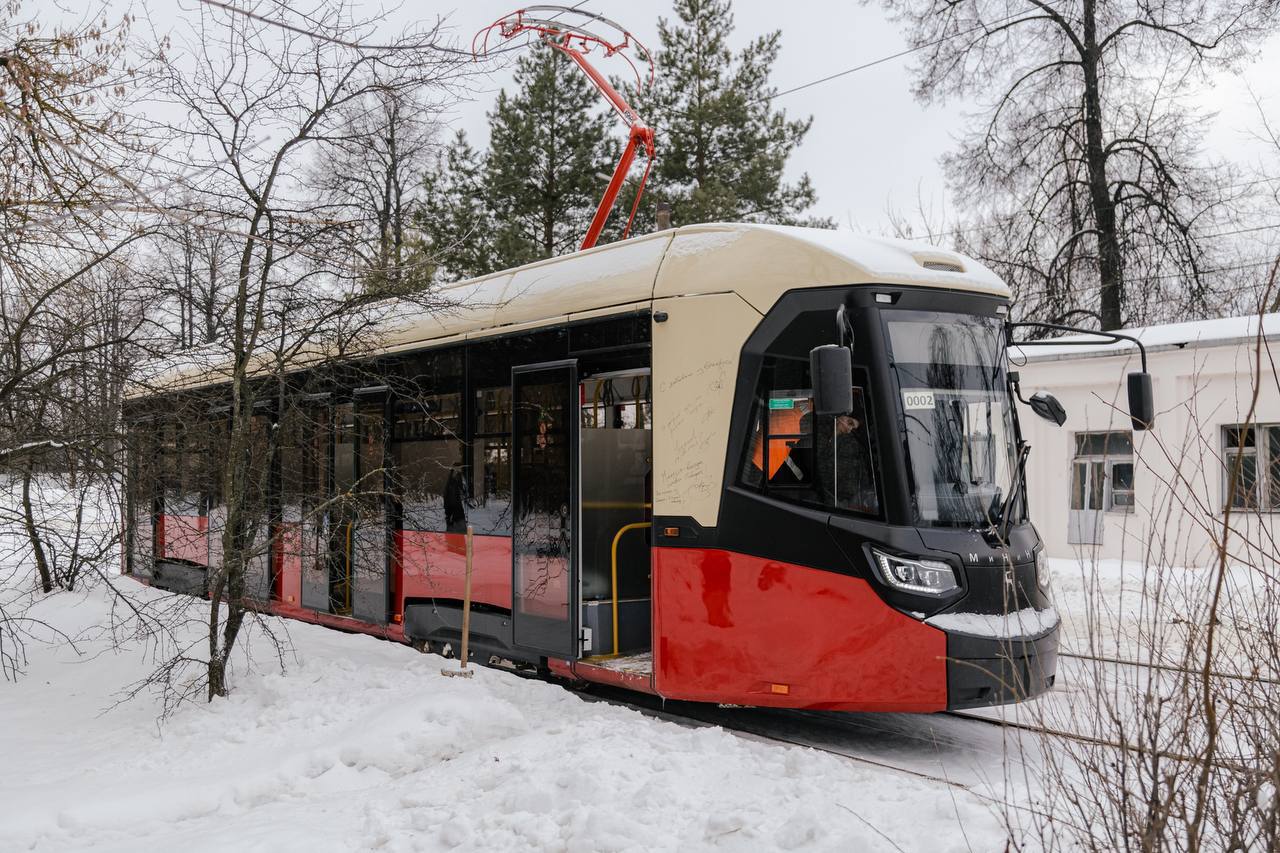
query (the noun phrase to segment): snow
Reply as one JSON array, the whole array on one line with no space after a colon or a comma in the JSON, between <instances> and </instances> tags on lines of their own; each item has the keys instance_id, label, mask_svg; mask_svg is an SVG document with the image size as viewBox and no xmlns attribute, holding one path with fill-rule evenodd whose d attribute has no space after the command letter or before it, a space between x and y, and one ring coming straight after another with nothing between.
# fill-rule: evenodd
<instances>
[{"instance_id":1,"label":"snow","mask_svg":"<svg viewBox=\"0 0 1280 853\"><path fill-rule=\"evenodd\" d=\"M628 674L649 675L653 674L653 660L652 651L643 653L616 658L600 660L594 664L610 670Z\"/></svg>"},{"instance_id":2,"label":"snow","mask_svg":"<svg viewBox=\"0 0 1280 853\"><path fill-rule=\"evenodd\" d=\"M738 736L715 727L687 728L605 702L591 701L559 686L481 667L472 680L441 678L442 661L393 643L269 617L251 634L237 660L229 699L184 705L158 726L156 703L147 695L112 708L122 688L151 671L147 647L129 644L114 649L99 629L107 620L110 586L100 585L86 592L54 594L32 605L32 615L78 638L79 656L64 645L31 646L28 677L0 685L0 850L270 850L274 851L463 850L992 850L1003 846L1004 833L992 805L942 784L810 750ZM150 601L162 593L117 578L119 591ZM287 639L282 671L264 628ZM197 617L203 602L189 602Z\"/></svg>"},{"instance_id":3,"label":"snow","mask_svg":"<svg viewBox=\"0 0 1280 853\"><path fill-rule=\"evenodd\" d=\"M682 230L677 232L665 254L665 258L678 258L698 255L729 248L744 236L744 230L727 225L724 230L694 231L686 233Z\"/></svg>"},{"instance_id":4,"label":"snow","mask_svg":"<svg viewBox=\"0 0 1280 853\"><path fill-rule=\"evenodd\" d=\"M992 271L975 259L922 241L866 236L847 230L774 225L754 225L749 227L771 231L819 247L865 270L871 280L925 283L953 289L959 284L1008 296L1008 285ZM946 260L959 264L964 273L942 272L928 269L922 265L922 260Z\"/></svg>"},{"instance_id":5,"label":"snow","mask_svg":"<svg viewBox=\"0 0 1280 853\"><path fill-rule=\"evenodd\" d=\"M1059 625L1061 619L1053 606L1042 610L1027 608L1001 616L960 612L940 614L927 619L926 623L940 629L970 635L1003 639L1019 639L1040 637Z\"/></svg>"},{"instance_id":6,"label":"snow","mask_svg":"<svg viewBox=\"0 0 1280 853\"><path fill-rule=\"evenodd\" d=\"M1149 351L1156 348L1191 347L1238 344L1255 340L1258 333L1260 318L1256 315L1222 318L1118 330L1124 334L1138 338ZM1126 341L1116 343L1091 335L1072 335L1054 339L1063 345L1050 344L1024 348L1010 347L1010 356L1019 362L1067 359L1092 355L1126 355L1137 347ZM1280 337L1280 312L1261 315L1262 330L1265 337ZM1087 342L1079 344L1066 344L1069 341Z\"/></svg>"}]
</instances>

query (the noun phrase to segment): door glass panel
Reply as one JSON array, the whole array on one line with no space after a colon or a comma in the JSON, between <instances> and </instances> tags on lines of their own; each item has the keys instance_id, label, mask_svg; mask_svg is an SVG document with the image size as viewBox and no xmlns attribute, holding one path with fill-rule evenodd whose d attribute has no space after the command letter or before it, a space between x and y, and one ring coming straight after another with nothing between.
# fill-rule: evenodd
<instances>
[{"instance_id":1,"label":"door glass panel","mask_svg":"<svg viewBox=\"0 0 1280 853\"><path fill-rule=\"evenodd\" d=\"M576 388L571 365L514 373L514 411L513 580L514 637L516 645L553 654L578 657L574 608L576 597L576 569L573 544L575 499L573 455L576 445L577 408L574 404Z\"/></svg>"},{"instance_id":2,"label":"door glass panel","mask_svg":"<svg viewBox=\"0 0 1280 853\"><path fill-rule=\"evenodd\" d=\"M272 513L270 488L273 450L272 446L273 420L268 414L254 414L251 424L249 453L251 461L247 486L247 500L245 508L247 533L251 538L251 550L245 570L245 592L248 597L261 601L270 600L273 585L270 544L271 532L270 521Z\"/></svg>"},{"instance_id":3,"label":"door glass panel","mask_svg":"<svg viewBox=\"0 0 1280 853\"><path fill-rule=\"evenodd\" d=\"M351 537L352 597L352 615L363 620L377 623L386 622L388 607L387 499L385 451L385 404L382 399L361 402L356 411L356 421L358 446L355 527Z\"/></svg>"},{"instance_id":4,"label":"door glass panel","mask_svg":"<svg viewBox=\"0 0 1280 853\"><path fill-rule=\"evenodd\" d=\"M295 550L301 563L301 602L304 607L317 610L328 610L328 582L331 531L334 508L330 501L331 461L331 420L327 404L300 408L291 416L294 450L282 457L285 497L281 515L286 524L296 524Z\"/></svg>"},{"instance_id":5,"label":"door glass panel","mask_svg":"<svg viewBox=\"0 0 1280 853\"><path fill-rule=\"evenodd\" d=\"M332 522L329 528L329 571L328 584L330 612L343 615L350 615L352 600L351 571L351 550L354 539L357 505L353 490L356 484L356 449L357 433L354 408L351 404L342 404L334 408L333 486L335 494L331 516Z\"/></svg>"},{"instance_id":6,"label":"door glass panel","mask_svg":"<svg viewBox=\"0 0 1280 853\"><path fill-rule=\"evenodd\" d=\"M327 406L297 405L286 410L280 421L281 504L279 512L282 528L280 540L281 564L286 577L295 572L299 577L300 601L285 599L287 603L318 610L327 610L327 537L325 533L328 507L329 427Z\"/></svg>"}]
</instances>

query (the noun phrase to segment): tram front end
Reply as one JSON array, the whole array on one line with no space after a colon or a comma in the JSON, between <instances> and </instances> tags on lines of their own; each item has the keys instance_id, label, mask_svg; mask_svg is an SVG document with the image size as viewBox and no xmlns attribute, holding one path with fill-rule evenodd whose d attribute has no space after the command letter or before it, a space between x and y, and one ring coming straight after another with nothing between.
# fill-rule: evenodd
<instances>
[{"instance_id":1,"label":"tram front end","mask_svg":"<svg viewBox=\"0 0 1280 853\"><path fill-rule=\"evenodd\" d=\"M791 290L782 296L746 340L740 359L718 524L709 530L686 518L657 517L654 555L657 687L666 696L731 703L843 710L934 711L1021 702L1050 690L1056 675L1059 618L1052 605L1041 541L1031 521L1023 471L1026 457L1006 356L1008 300L999 296L923 287L858 285Z\"/></svg>"}]
</instances>

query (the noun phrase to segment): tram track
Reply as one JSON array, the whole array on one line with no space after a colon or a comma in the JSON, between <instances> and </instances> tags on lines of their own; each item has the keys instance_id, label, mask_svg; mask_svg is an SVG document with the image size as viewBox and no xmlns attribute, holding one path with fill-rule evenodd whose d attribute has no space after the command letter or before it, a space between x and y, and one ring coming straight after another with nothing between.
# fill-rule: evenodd
<instances>
[{"instance_id":1,"label":"tram track","mask_svg":"<svg viewBox=\"0 0 1280 853\"><path fill-rule=\"evenodd\" d=\"M945 743L934 726L925 731L914 722L944 718L1031 735L1060 739L1130 753L1201 765L1206 759L1174 750L1153 751L1145 746L1083 732L967 711L943 711L933 715L881 713L871 714L720 706L671 700L599 684L571 685L561 681L587 701L601 701L635 710L645 715L686 726L716 726L746 737L813 749L872 767L900 773L967 792L983 799L1009 805L981 791L976 784L958 780L947 774L912 767L832 742L830 729L858 730L863 738L870 734L874 740L911 740L934 751L947 746L971 749L965 737L954 737ZM1166 664L1150 664L1118 658L1062 652L1060 656L1089 662L1200 675L1198 671ZM1215 769L1248 774L1260 772L1234 761L1215 760L1208 763ZM1211 672L1213 677L1275 684L1273 679ZM1020 745L1003 753L1002 762L1013 760L1024 765ZM818 726L829 731L825 739L817 733ZM541 678L533 673L516 673L526 678ZM907 717L913 722L893 725Z\"/></svg>"},{"instance_id":2,"label":"tram track","mask_svg":"<svg viewBox=\"0 0 1280 853\"><path fill-rule=\"evenodd\" d=\"M717 726L733 732L774 742L814 749L863 764L906 774L959 789L989 799L972 784L959 781L944 773L934 773L902 765L823 742L818 737L789 735L781 728L798 720L819 720L827 726L861 730L914 740L935 749L941 745L935 732L917 733L868 723L868 716L885 720L906 716L926 721L932 716L948 718L1038 736L1066 740L1143 755L1152 755L1149 748L1114 739L1042 725L960 711L943 711L935 715L840 715L835 712L736 708L729 709L692 703L672 702L619 689L595 687L580 694L585 698L625 706L657 718L684 725ZM1172 750L1158 750L1153 754L1162 759L1203 765L1204 758ZM1217 760L1208 763L1215 769L1248 774L1259 772L1236 762ZM768 726L747 717L752 711L758 716L776 715L778 725ZM1025 763L1010 751L1002 759Z\"/></svg>"},{"instance_id":3,"label":"tram track","mask_svg":"<svg viewBox=\"0 0 1280 853\"><path fill-rule=\"evenodd\" d=\"M1117 657L1079 654L1060 650L1058 656L1062 658L1138 668L1189 675L1200 676L1204 674L1203 670L1168 664L1127 660ZM1222 672L1218 670L1210 670L1208 674L1212 678L1276 686L1280 684L1280 680L1261 676Z\"/></svg>"},{"instance_id":4,"label":"tram track","mask_svg":"<svg viewBox=\"0 0 1280 853\"><path fill-rule=\"evenodd\" d=\"M753 739L812 749L879 769L906 774L924 780L964 791L984 799L993 799L976 789L975 785L954 779L944 773L933 773L883 760L820 742L817 738L790 735L764 725L752 724L742 718L746 715L731 713L757 711L768 713L769 709L731 708L670 701L658 697L612 688L593 685L577 692L584 700L602 702L632 709L649 717L692 728L717 727L735 734ZM935 745L935 741L921 734L915 739ZM803 719L804 711L789 711L790 716Z\"/></svg>"},{"instance_id":5,"label":"tram track","mask_svg":"<svg viewBox=\"0 0 1280 853\"><path fill-rule=\"evenodd\" d=\"M1145 747L1107 738L1045 726L1029 724L1002 718L993 718L961 711L945 711L945 715L974 721L993 726L1079 742L1095 746L1100 746L1141 755L1154 755L1162 759L1197 764L1205 764L1205 758L1169 750L1151 750ZM1234 762L1210 761L1210 767L1231 772L1248 774L1264 772L1251 769Z\"/></svg>"},{"instance_id":6,"label":"tram track","mask_svg":"<svg viewBox=\"0 0 1280 853\"><path fill-rule=\"evenodd\" d=\"M612 688L593 685L577 692L586 701L605 702L630 709L652 718L687 727L717 727L743 738L814 750L878 770L901 774L968 795L987 804L995 810L1012 810L1047 820L1063 821L1062 816L1051 815L1027 802L1017 802L996 794L991 780L963 781L946 772L939 757L940 772L934 772L866 755L856 750L825 743L816 737L797 736L766 725L753 724L747 720L747 714L772 717L779 721L816 720L828 725L884 732L885 727L869 724L867 718L884 720L906 718L916 721L929 721L941 716L971 721L967 715L945 713L936 715L884 713L842 716L837 712L815 712L785 709L731 708L695 703L669 702L658 697ZM927 733L905 733L906 737L916 740L936 751L942 744L935 735ZM1023 762L1011 752L1007 752L999 758L1003 770L1010 761ZM905 736L902 731L893 728L893 736Z\"/></svg>"}]
</instances>

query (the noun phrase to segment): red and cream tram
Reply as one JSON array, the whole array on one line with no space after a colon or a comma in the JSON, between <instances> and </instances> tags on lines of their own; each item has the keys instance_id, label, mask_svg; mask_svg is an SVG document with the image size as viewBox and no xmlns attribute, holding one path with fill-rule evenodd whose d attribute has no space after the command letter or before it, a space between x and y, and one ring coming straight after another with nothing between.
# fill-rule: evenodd
<instances>
[{"instance_id":1,"label":"red and cream tram","mask_svg":"<svg viewBox=\"0 0 1280 853\"><path fill-rule=\"evenodd\" d=\"M249 597L276 614L436 647L457 647L461 624L465 526L476 531L470 645L476 657L685 700L835 710L931 711L1020 700L1046 691L1055 676L1057 629L1023 492L1015 378L1004 369L1009 289L973 259L927 246L814 229L711 224L665 230L447 287L460 310L402 318L385 332L379 352L297 373L290 404L260 407L261 441L275 441L262 534L270 546L252 566ZM126 500L126 572L156 586L198 593L218 555L222 507L207 468L221 417L219 375L211 372L127 401L132 457Z\"/></svg>"}]
</instances>

